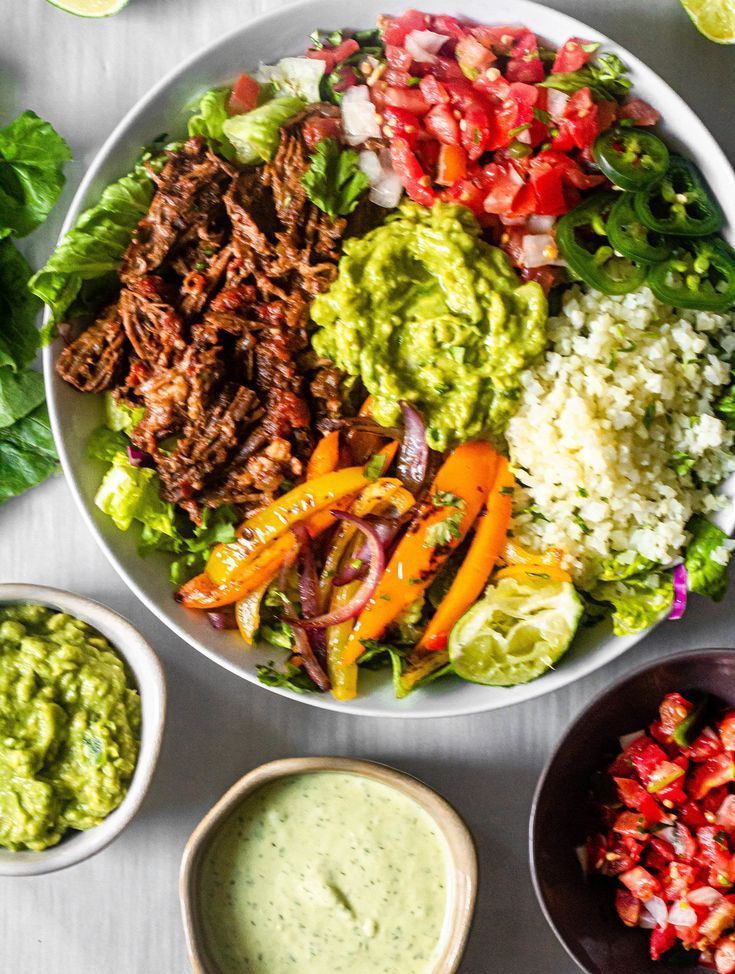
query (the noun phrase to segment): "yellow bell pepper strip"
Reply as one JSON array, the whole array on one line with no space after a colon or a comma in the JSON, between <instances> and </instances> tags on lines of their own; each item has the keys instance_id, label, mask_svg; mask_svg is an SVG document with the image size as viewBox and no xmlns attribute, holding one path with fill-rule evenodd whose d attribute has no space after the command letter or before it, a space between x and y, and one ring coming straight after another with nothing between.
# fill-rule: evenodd
<instances>
[{"instance_id":1,"label":"yellow bell pepper strip","mask_svg":"<svg viewBox=\"0 0 735 974\"><path fill-rule=\"evenodd\" d=\"M394 507L400 516L412 508L416 499L397 481L382 477L365 488L349 507L350 512L361 517L374 513L381 513L389 507ZM333 579L337 574L349 545L359 532L357 527L347 522L342 522L327 553L319 581L320 608L323 612L328 601Z\"/></svg>"},{"instance_id":2,"label":"yellow bell pepper strip","mask_svg":"<svg viewBox=\"0 0 735 974\"><path fill-rule=\"evenodd\" d=\"M342 701L355 698L357 692L358 668L356 663L342 665L342 654L353 628L353 620L349 619L339 625L329 626L326 633L327 647L327 666L333 697ZM354 596L362 584L359 579L333 589L329 607L331 611L346 605Z\"/></svg>"},{"instance_id":3,"label":"yellow bell pepper strip","mask_svg":"<svg viewBox=\"0 0 735 974\"><path fill-rule=\"evenodd\" d=\"M512 493L515 480L509 469L507 458L496 455L495 472L492 489L488 497L483 516L478 520L472 542L466 556L449 589L416 646L417 650L439 651L446 647L451 629L458 620L480 596L491 574L505 541L512 511Z\"/></svg>"},{"instance_id":4,"label":"yellow bell pepper strip","mask_svg":"<svg viewBox=\"0 0 735 974\"><path fill-rule=\"evenodd\" d=\"M205 572L216 585L222 585L242 579L249 570L249 565L254 556L288 531L293 524L304 520L328 507L332 507L345 497L356 493L371 482L363 467L352 467L326 474L301 484L274 501L247 521L240 538L234 542L216 545L209 557Z\"/></svg>"},{"instance_id":5,"label":"yellow bell pepper strip","mask_svg":"<svg viewBox=\"0 0 735 974\"><path fill-rule=\"evenodd\" d=\"M529 564L530 565L542 564L547 565L560 565L564 556L562 549L552 546L548 547L542 553L526 551L514 538L508 537L502 552L502 559L508 566Z\"/></svg>"},{"instance_id":6,"label":"yellow bell pepper strip","mask_svg":"<svg viewBox=\"0 0 735 974\"><path fill-rule=\"evenodd\" d=\"M363 641L378 638L406 607L417 599L427 587L443 563L466 535L484 505L491 486L494 451L489 444L478 441L460 445L447 458L435 478L428 501L398 545L371 599L358 617L343 655L343 665L354 663L364 651Z\"/></svg>"},{"instance_id":7,"label":"yellow bell pepper strip","mask_svg":"<svg viewBox=\"0 0 735 974\"><path fill-rule=\"evenodd\" d=\"M235 617L241 636L247 643L251 644L260 625L261 604L271 582L267 581L248 595L237 602L235 606Z\"/></svg>"},{"instance_id":8,"label":"yellow bell pepper strip","mask_svg":"<svg viewBox=\"0 0 735 974\"><path fill-rule=\"evenodd\" d=\"M512 578L523 581L529 577L547 579L560 582L571 582L571 577L569 573L557 565L537 563L537 564L528 563L508 566L498 571L493 579L499 581L504 578Z\"/></svg>"},{"instance_id":9,"label":"yellow bell pepper strip","mask_svg":"<svg viewBox=\"0 0 735 974\"><path fill-rule=\"evenodd\" d=\"M417 683L449 662L449 656L446 649L434 652L429 652L421 655L413 653L409 660L408 666L401 676L400 685L404 696L413 690Z\"/></svg>"},{"instance_id":10,"label":"yellow bell pepper strip","mask_svg":"<svg viewBox=\"0 0 735 974\"><path fill-rule=\"evenodd\" d=\"M339 464L339 431L335 430L325 435L316 445L308 461L305 475L307 482L318 477L336 470Z\"/></svg>"},{"instance_id":11,"label":"yellow bell pepper strip","mask_svg":"<svg viewBox=\"0 0 735 974\"><path fill-rule=\"evenodd\" d=\"M175 596L176 601L188 608L203 609L210 609L228 605L245 598L261 586L269 584L278 573L289 552L296 543L294 536L290 533L282 538L252 561L247 574L240 578L231 580L220 585L216 584L206 572L201 573L180 587Z\"/></svg>"}]
</instances>

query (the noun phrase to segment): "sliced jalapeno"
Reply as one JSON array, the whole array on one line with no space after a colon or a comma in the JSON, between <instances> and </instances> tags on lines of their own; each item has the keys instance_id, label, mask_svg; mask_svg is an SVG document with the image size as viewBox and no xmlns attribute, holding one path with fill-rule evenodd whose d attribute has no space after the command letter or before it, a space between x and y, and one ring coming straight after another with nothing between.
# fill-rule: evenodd
<instances>
[{"instance_id":1,"label":"sliced jalapeno","mask_svg":"<svg viewBox=\"0 0 735 974\"><path fill-rule=\"evenodd\" d=\"M707 236L717 232L724 224L724 215L701 173L693 163L683 157L674 155L671 159L667 173L657 185L648 191L636 193L634 204L637 216L644 225L657 232L679 236Z\"/></svg>"},{"instance_id":2,"label":"sliced jalapeno","mask_svg":"<svg viewBox=\"0 0 735 974\"><path fill-rule=\"evenodd\" d=\"M610 241L615 250L632 260L648 263L654 263L664 260L671 254L672 244L669 239L643 225L636 215L633 193L617 193L618 197L611 210L607 223L607 230Z\"/></svg>"},{"instance_id":3,"label":"sliced jalapeno","mask_svg":"<svg viewBox=\"0 0 735 974\"><path fill-rule=\"evenodd\" d=\"M663 302L676 307L717 312L726 311L735 304L735 250L719 237L681 241L670 258L652 267L649 273L648 282L655 296Z\"/></svg>"},{"instance_id":4,"label":"sliced jalapeno","mask_svg":"<svg viewBox=\"0 0 735 974\"><path fill-rule=\"evenodd\" d=\"M627 128L616 127L603 133L596 139L593 149L594 158L602 172L616 185L626 190L633 191L644 190L652 186L666 174L669 163L669 153L665 144L654 134L635 127Z\"/></svg>"},{"instance_id":5,"label":"sliced jalapeno","mask_svg":"<svg viewBox=\"0 0 735 974\"><path fill-rule=\"evenodd\" d=\"M596 194L583 202L559 219L556 236L557 244L571 272L587 284L605 294L618 295L625 294L639 287L646 278L647 270L645 265L617 255L609 240L607 232L607 221L618 194L612 191Z\"/></svg>"}]
</instances>

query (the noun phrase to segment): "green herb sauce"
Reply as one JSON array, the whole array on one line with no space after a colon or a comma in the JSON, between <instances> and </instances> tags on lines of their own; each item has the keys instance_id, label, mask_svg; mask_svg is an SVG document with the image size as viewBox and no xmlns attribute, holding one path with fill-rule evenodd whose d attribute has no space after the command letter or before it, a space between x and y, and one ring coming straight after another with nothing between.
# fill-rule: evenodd
<instances>
[{"instance_id":1,"label":"green herb sauce","mask_svg":"<svg viewBox=\"0 0 735 974\"><path fill-rule=\"evenodd\" d=\"M440 946L447 909L449 856L445 841L430 816L417 803L390 786L356 775L336 771L292 776L259 789L234 812L215 837L203 863L200 894L205 935L210 952L223 974L421 974L429 970Z\"/></svg>"},{"instance_id":2,"label":"green herb sauce","mask_svg":"<svg viewBox=\"0 0 735 974\"><path fill-rule=\"evenodd\" d=\"M0 845L13 850L26 849L41 850L59 842L68 828L84 830L99 824L123 800L137 760L140 732L140 698L130 683L124 664L108 642L85 622L38 604L0 606Z\"/></svg>"}]
</instances>

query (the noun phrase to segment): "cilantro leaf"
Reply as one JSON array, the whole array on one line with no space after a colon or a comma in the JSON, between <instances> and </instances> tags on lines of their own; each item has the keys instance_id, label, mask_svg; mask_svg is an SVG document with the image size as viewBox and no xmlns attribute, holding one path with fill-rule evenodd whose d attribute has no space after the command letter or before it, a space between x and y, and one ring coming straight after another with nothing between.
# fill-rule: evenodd
<instances>
[{"instance_id":1,"label":"cilantro leaf","mask_svg":"<svg viewBox=\"0 0 735 974\"><path fill-rule=\"evenodd\" d=\"M10 233L22 238L45 220L64 187L63 165L72 158L68 145L47 121L40 118L32 111L25 111L0 131L0 237Z\"/></svg>"},{"instance_id":2,"label":"cilantro leaf","mask_svg":"<svg viewBox=\"0 0 735 974\"><path fill-rule=\"evenodd\" d=\"M277 669L272 662L268 664L260 664L256 666L256 671L259 681L265 685L273 687L279 687L299 693L316 692L320 690L313 682L306 671L302 668L287 662L282 670Z\"/></svg>"},{"instance_id":3,"label":"cilantro leaf","mask_svg":"<svg viewBox=\"0 0 735 974\"><path fill-rule=\"evenodd\" d=\"M336 139L323 139L317 144L315 152L310 155L310 167L302 178L302 183L310 200L318 207L333 218L347 215L355 209L363 192L369 187L369 181L366 175L359 169L357 152L351 149L341 149Z\"/></svg>"},{"instance_id":4,"label":"cilantro leaf","mask_svg":"<svg viewBox=\"0 0 735 974\"><path fill-rule=\"evenodd\" d=\"M627 75L628 69L617 55L610 53L600 55L594 62L589 62L576 71L553 73L539 83L540 87L552 88L571 94L583 88L589 88L592 96L598 100L611 100L620 101L626 97L632 85Z\"/></svg>"},{"instance_id":5,"label":"cilantro leaf","mask_svg":"<svg viewBox=\"0 0 735 974\"><path fill-rule=\"evenodd\" d=\"M425 535L424 546L428 548L443 547L451 545L452 541L462 537L461 526L464 514L461 510L455 509L443 519L432 524L428 528Z\"/></svg>"}]
</instances>

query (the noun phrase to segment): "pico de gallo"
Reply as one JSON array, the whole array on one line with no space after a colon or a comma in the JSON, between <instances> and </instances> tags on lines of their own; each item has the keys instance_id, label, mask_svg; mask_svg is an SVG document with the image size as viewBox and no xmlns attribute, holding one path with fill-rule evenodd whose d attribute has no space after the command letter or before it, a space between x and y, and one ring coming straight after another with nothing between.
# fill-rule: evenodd
<instances>
[{"instance_id":1,"label":"pico de gallo","mask_svg":"<svg viewBox=\"0 0 735 974\"><path fill-rule=\"evenodd\" d=\"M588 872L616 879L615 908L624 925L650 930L650 955L653 960L672 960L679 954L723 974L735 973L735 710L728 710L707 696L670 693L662 700L658 715L648 728L621 738L622 750L593 784L592 824L585 847L578 851Z\"/></svg>"}]
</instances>

